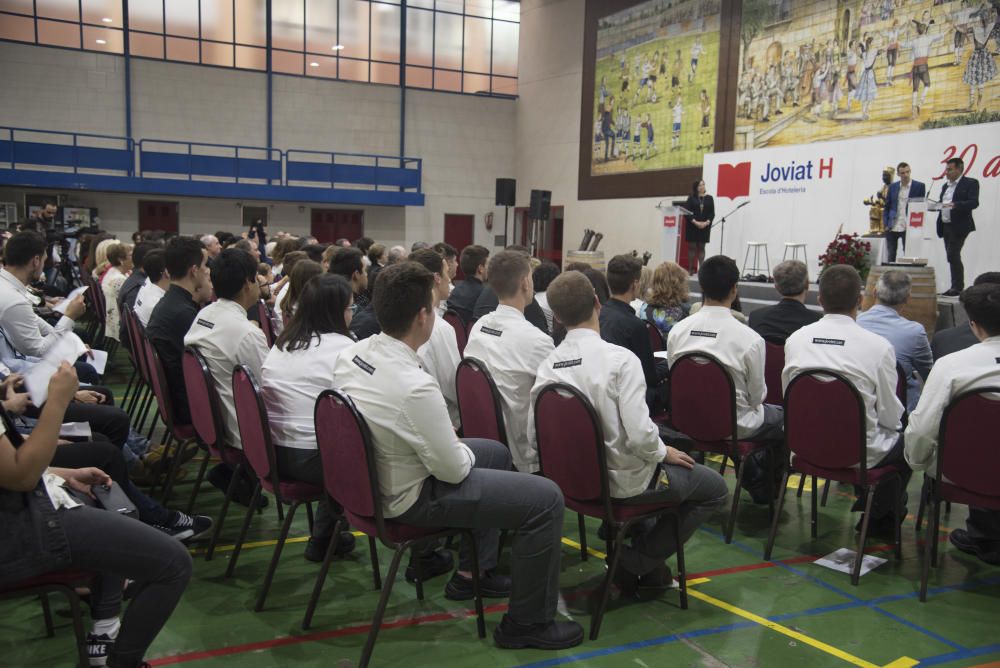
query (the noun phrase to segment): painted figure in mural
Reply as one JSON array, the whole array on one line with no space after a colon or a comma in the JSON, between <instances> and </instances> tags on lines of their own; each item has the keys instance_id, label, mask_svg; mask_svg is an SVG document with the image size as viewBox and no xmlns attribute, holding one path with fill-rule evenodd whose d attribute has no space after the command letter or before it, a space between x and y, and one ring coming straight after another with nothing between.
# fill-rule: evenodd
<instances>
[{"instance_id":1,"label":"painted figure in mural","mask_svg":"<svg viewBox=\"0 0 1000 668\"><path fill-rule=\"evenodd\" d=\"M712 104L706 89L702 89L700 93L700 107L702 115L701 126L699 132L699 142L698 149L712 150L712 139L713 135L710 121L711 117Z\"/></svg>"},{"instance_id":2,"label":"painted figure in mural","mask_svg":"<svg viewBox=\"0 0 1000 668\"><path fill-rule=\"evenodd\" d=\"M931 85L929 66L929 60L931 47L944 38L944 34L930 35L929 30L934 21L930 17L930 13L925 11L920 21L914 19L916 34L904 44L903 48L911 51L912 55L912 95L911 110L913 117L917 116L925 105ZM920 89L921 83L923 86L922 93Z\"/></svg>"},{"instance_id":3,"label":"painted figure in mural","mask_svg":"<svg viewBox=\"0 0 1000 668\"><path fill-rule=\"evenodd\" d=\"M895 85L893 79L895 66L897 61L900 43L900 36L903 31L899 24L898 18L892 21L892 26L882 33L887 43L886 52L887 63L886 76L886 85L891 86Z\"/></svg>"},{"instance_id":4,"label":"painted figure in mural","mask_svg":"<svg viewBox=\"0 0 1000 668\"><path fill-rule=\"evenodd\" d=\"M869 234L880 236L884 234L885 230L883 222L883 215L887 200L888 193L895 176L895 168L891 166L886 166L882 173L882 187L873 195L862 202L869 207L869 211L870 225Z\"/></svg>"},{"instance_id":5,"label":"painted figure in mural","mask_svg":"<svg viewBox=\"0 0 1000 668\"><path fill-rule=\"evenodd\" d=\"M881 51L874 46L874 37L868 37L864 42L861 52L862 71L857 90L856 97L862 104L862 120L869 120L871 103L876 99L878 86L874 71L875 62Z\"/></svg>"},{"instance_id":6,"label":"painted figure in mural","mask_svg":"<svg viewBox=\"0 0 1000 668\"><path fill-rule=\"evenodd\" d=\"M997 13L993 8L984 6L972 15L974 21L967 30L973 44L973 51L968 61L963 77L963 82L969 86L969 107L971 111L979 110L982 105L985 85L994 79L997 75L997 67L993 55L988 49L988 44L991 38L1000 39L1000 34L998 30Z\"/></svg>"}]
</instances>

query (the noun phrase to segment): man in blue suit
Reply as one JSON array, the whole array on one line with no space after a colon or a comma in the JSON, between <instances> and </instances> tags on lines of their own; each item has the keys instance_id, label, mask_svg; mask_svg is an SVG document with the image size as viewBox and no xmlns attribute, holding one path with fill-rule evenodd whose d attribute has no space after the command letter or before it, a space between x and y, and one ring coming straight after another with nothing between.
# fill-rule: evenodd
<instances>
[{"instance_id":1,"label":"man in blue suit","mask_svg":"<svg viewBox=\"0 0 1000 668\"><path fill-rule=\"evenodd\" d=\"M951 158L947 163L945 172L946 180L940 194L941 209L937 221L937 235L944 240L951 276L951 285L949 290L943 293L944 296L958 297L964 288L964 267L962 263L961 252L968 235L976 229L972 213L979 205L979 183L976 179L964 177L964 162L959 158Z\"/></svg>"},{"instance_id":2,"label":"man in blue suit","mask_svg":"<svg viewBox=\"0 0 1000 668\"><path fill-rule=\"evenodd\" d=\"M911 179L911 168L906 162L900 162L896 169L900 180L890 185L883 214L883 224L886 231L887 261L892 264L896 261L898 241L902 241L903 250L904 254L906 250L906 234L909 218L909 199L926 198L926 188L924 183Z\"/></svg>"}]
</instances>

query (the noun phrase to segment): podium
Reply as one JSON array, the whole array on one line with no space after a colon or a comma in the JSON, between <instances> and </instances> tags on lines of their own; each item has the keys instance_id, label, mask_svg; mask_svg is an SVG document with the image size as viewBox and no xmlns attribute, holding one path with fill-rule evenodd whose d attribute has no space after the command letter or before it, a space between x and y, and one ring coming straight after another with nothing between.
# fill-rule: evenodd
<instances>
[{"instance_id":1,"label":"podium","mask_svg":"<svg viewBox=\"0 0 1000 668\"><path fill-rule=\"evenodd\" d=\"M927 258L932 246L936 241L936 233L933 224L936 213L935 204L939 204L925 198L913 198L908 201L908 213L906 243L905 252L901 247L897 249L897 257L920 258ZM886 264L888 256L888 240L882 237L868 239L873 244L872 255L872 266Z\"/></svg>"},{"instance_id":2,"label":"podium","mask_svg":"<svg viewBox=\"0 0 1000 668\"><path fill-rule=\"evenodd\" d=\"M662 226L661 239L661 255L662 261L670 261L678 263L680 258L679 237L680 227L683 223L683 217L692 215L691 211L682 206L683 202L673 202L669 205L656 205L657 224Z\"/></svg>"}]
</instances>

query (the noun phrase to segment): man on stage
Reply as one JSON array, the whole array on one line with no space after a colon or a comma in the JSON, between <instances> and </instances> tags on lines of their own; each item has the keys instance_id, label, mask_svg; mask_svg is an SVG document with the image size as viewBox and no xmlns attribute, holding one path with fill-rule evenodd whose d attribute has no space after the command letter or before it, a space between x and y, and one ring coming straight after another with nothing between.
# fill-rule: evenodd
<instances>
[{"instance_id":1,"label":"man on stage","mask_svg":"<svg viewBox=\"0 0 1000 668\"><path fill-rule=\"evenodd\" d=\"M942 296L957 297L964 288L964 269L961 254L967 236L976 229L972 213L979 205L979 182L975 179L963 176L965 163L959 158L953 158L947 161L945 173L947 179L939 197L941 208L937 221L937 235L944 240L951 276L951 286Z\"/></svg>"},{"instance_id":2,"label":"man on stage","mask_svg":"<svg viewBox=\"0 0 1000 668\"><path fill-rule=\"evenodd\" d=\"M892 264L896 261L898 241L902 241L903 252L906 253L906 232L908 224L909 210L909 200L926 197L925 183L911 180L911 167L905 162L900 162L897 167L897 173L900 179L890 185L883 214L883 226L886 231L887 257L887 262Z\"/></svg>"}]
</instances>

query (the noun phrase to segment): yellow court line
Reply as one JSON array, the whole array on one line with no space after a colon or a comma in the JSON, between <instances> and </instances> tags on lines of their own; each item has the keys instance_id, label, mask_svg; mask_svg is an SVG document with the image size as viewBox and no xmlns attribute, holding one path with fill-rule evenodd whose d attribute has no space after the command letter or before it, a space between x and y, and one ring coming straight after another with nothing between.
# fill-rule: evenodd
<instances>
[{"instance_id":1,"label":"yellow court line","mask_svg":"<svg viewBox=\"0 0 1000 668\"><path fill-rule=\"evenodd\" d=\"M562 543L577 550L581 549L581 544L566 537L561 538ZM600 551L594 549L588 546L587 549L587 553L599 559L606 559L607 555Z\"/></svg>"}]
</instances>

